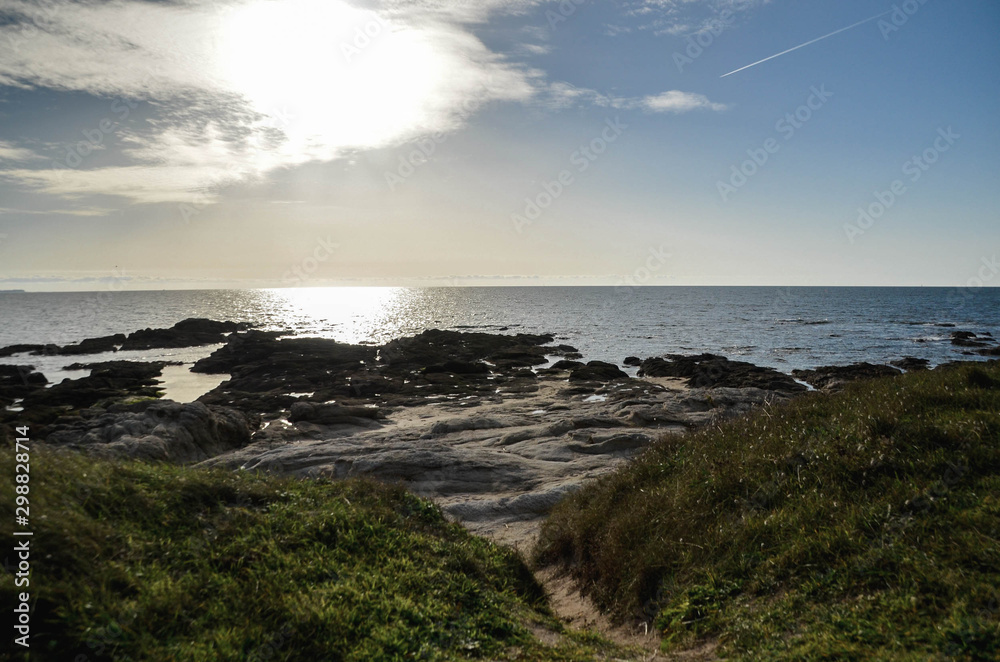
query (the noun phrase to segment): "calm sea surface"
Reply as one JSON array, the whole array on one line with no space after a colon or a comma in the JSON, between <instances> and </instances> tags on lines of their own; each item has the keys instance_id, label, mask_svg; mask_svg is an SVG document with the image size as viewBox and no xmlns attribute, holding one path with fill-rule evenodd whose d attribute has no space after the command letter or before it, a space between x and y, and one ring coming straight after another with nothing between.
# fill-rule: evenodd
<instances>
[{"instance_id":1,"label":"calm sea surface","mask_svg":"<svg viewBox=\"0 0 1000 662\"><path fill-rule=\"evenodd\" d=\"M784 370L865 361L880 363L909 355L929 359L934 363L964 358L948 337L953 329L1000 335L1000 288L895 288L582 287L520 288L314 288L255 290L132 291L81 293L0 293L0 346L18 343L69 343L96 336L128 332L147 327L167 327L189 316L252 322L265 329L288 329L298 334L318 335L351 342L380 342L432 328L502 332L550 332L581 350L587 358L619 362L628 355L645 357L669 353L716 353ZM206 353L205 348L195 351L162 350L125 358L171 358L188 360ZM43 356L0 360L40 363Z\"/></svg>"}]
</instances>

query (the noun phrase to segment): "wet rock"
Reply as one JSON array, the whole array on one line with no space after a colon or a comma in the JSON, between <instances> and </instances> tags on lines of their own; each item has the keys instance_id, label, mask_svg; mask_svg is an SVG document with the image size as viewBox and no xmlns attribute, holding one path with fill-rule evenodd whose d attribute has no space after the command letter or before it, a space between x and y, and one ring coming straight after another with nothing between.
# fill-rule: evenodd
<instances>
[{"instance_id":1,"label":"wet rock","mask_svg":"<svg viewBox=\"0 0 1000 662\"><path fill-rule=\"evenodd\" d=\"M892 365L908 372L923 370L929 369L929 360L920 358L910 357L905 357L902 359L896 360L891 362Z\"/></svg>"},{"instance_id":2,"label":"wet rock","mask_svg":"<svg viewBox=\"0 0 1000 662\"><path fill-rule=\"evenodd\" d=\"M392 382L371 383L377 378L365 367L375 362L377 348L367 346L346 344L323 338L280 338L274 333L251 331L245 334L233 334L225 345L193 365L192 372L231 373L231 378L199 400L206 403L236 407L257 413L277 412L290 406L296 400L289 394L324 391L328 398L357 397L380 388L391 388ZM360 379L353 384L354 376Z\"/></svg>"},{"instance_id":3,"label":"wet rock","mask_svg":"<svg viewBox=\"0 0 1000 662\"><path fill-rule=\"evenodd\" d=\"M951 342L954 346L975 348L984 347L988 344L985 338L980 338L976 333L965 331L956 331L951 333Z\"/></svg>"},{"instance_id":4,"label":"wet rock","mask_svg":"<svg viewBox=\"0 0 1000 662\"><path fill-rule=\"evenodd\" d=\"M59 345L27 344L16 344L0 348L0 357L8 357L15 354L28 353L37 355L48 354L54 354L58 353Z\"/></svg>"},{"instance_id":5,"label":"wet rock","mask_svg":"<svg viewBox=\"0 0 1000 662\"><path fill-rule=\"evenodd\" d=\"M100 455L182 463L201 461L244 446L250 441L251 434L258 422L233 409L210 407L198 402L182 404L171 401L156 401L109 408L107 412L88 419L81 419L70 424L54 425L47 434L46 443L69 447Z\"/></svg>"},{"instance_id":6,"label":"wet rock","mask_svg":"<svg viewBox=\"0 0 1000 662\"><path fill-rule=\"evenodd\" d=\"M113 335L86 339L77 344L69 345L59 348L58 353L64 355L96 354L115 351L126 342L127 338L125 334L115 334Z\"/></svg>"},{"instance_id":7,"label":"wet rock","mask_svg":"<svg viewBox=\"0 0 1000 662\"><path fill-rule=\"evenodd\" d=\"M49 382L42 373L35 371L34 366L26 365L12 365L0 364L0 410L12 405L15 400L24 398L30 393L45 386Z\"/></svg>"},{"instance_id":8,"label":"wet rock","mask_svg":"<svg viewBox=\"0 0 1000 662\"><path fill-rule=\"evenodd\" d=\"M222 322L199 318L188 318L167 329L143 329L130 334L122 344L122 350L142 350L156 348L174 348L226 343L226 334L250 328L249 324L226 321Z\"/></svg>"},{"instance_id":9,"label":"wet rock","mask_svg":"<svg viewBox=\"0 0 1000 662\"><path fill-rule=\"evenodd\" d=\"M514 348L498 351L490 356L490 360L502 369L529 367L543 364L549 362L540 348L534 347L514 347Z\"/></svg>"},{"instance_id":10,"label":"wet rock","mask_svg":"<svg viewBox=\"0 0 1000 662\"><path fill-rule=\"evenodd\" d=\"M229 336L225 345L215 351L207 357L201 359L192 366L191 371L210 374L219 374L230 373L238 366L242 365L247 366L253 364L267 361L280 347L278 338L283 334L279 332L267 332L256 330L251 330L245 333L235 334Z\"/></svg>"},{"instance_id":11,"label":"wet rock","mask_svg":"<svg viewBox=\"0 0 1000 662\"><path fill-rule=\"evenodd\" d=\"M65 379L49 388L34 391L25 397L24 406L26 410L37 408L43 409L58 408L78 409L92 407L102 402L111 402L131 397L154 398L159 396L157 378L166 362L143 362L115 361L95 364L90 376L73 380Z\"/></svg>"},{"instance_id":12,"label":"wet rock","mask_svg":"<svg viewBox=\"0 0 1000 662\"><path fill-rule=\"evenodd\" d=\"M0 364L0 388L17 388L24 387L33 388L39 386L43 386L49 382L42 373L35 371L35 367L31 365L14 365Z\"/></svg>"},{"instance_id":13,"label":"wet rock","mask_svg":"<svg viewBox=\"0 0 1000 662\"><path fill-rule=\"evenodd\" d=\"M867 379L872 379L895 376L900 374L900 370L887 365L876 365L868 363L858 363L846 366L826 366L810 370L796 370L791 374L818 389L835 390L850 382Z\"/></svg>"},{"instance_id":14,"label":"wet rock","mask_svg":"<svg viewBox=\"0 0 1000 662\"><path fill-rule=\"evenodd\" d=\"M629 375L621 370L613 364L600 361L590 361L584 366L578 367L572 370L569 377L570 382L590 381L605 382L630 379Z\"/></svg>"},{"instance_id":15,"label":"wet rock","mask_svg":"<svg viewBox=\"0 0 1000 662\"><path fill-rule=\"evenodd\" d=\"M687 386L694 388L754 388L773 391L790 392L801 392L807 389L789 376L770 368L760 367L747 362L731 361L724 357L711 354L702 354L693 356L677 355L650 358L643 361L638 372L639 376L687 378Z\"/></svg>"},{"instance_id":16,"label":"wet rock","mask_svg":"<svg viewBox=\"0 0 1000 662\"><path fill-rule=\"evenodd\" d=\"M624 359L623 365L628 366L636 367L641 366L642 362L640 358L633 356L629 356Z\"/></svg>"},{"instance_id":17,"label":"wet rock","mask_svg":"<svg viewBox=\"0 0 1000 662\"><path fill-rule=\"evenodd\" d=\"M91 376L98 375L120 380L139 381L145 384L155 383L155 378L160 375L163 367L167 365L180 365L180 363L164 361L148 362L120 360L88 363L74 363L66 366L66 370L91 370Z\"/></svg>"},{"instance_id":18,"label":"wet rock","mask_svg":"<svg viewBox=\"0 0 1000 662\"><path fill-rule=\"evenodd\" d=\"M564 344L553 346L543 348L547 354L554 356L559 356L565 359L577 359L582 358L582 355L576 347Z\"/></svg>"},{"instance_id":19,"label":"wet rock","mask_svg":"<svg viewBox=\"0 0 1000 662\"><path fill-rule=\"evenodd\" d=\"M195 372L229 372L232 378L202 398L202 402L238 407L248 411L272 413L292 405L289 393L314 393L314 399L356 400L347 404L372 404L403 406L418 404L430 396L493 396L497 385L504 384L507 393L533 391L535 376L526 367L546 362L543 345L551 341L553 336L521 334L512 336L430 330L416 336L394 340L381 347L350 345L319 338L279 338L274 334L251 331L230 336L225 346L194 365Z\"/></svg>"},{"instance_id":20,"label":"wet rock","mask_svg":"<svg viewBox=\"0 0 1000 662\"><path fill-rule=\"evenodd\" d=\"M545 347L549 354L557 355L571 353L574 354L579 354L579 350L571 345L561 344L554 347Z\"/></svg>"},{"instance_id":21,"label":"wet rock","mask_svg":"<svg viewBox=\"0 0 1000 662\"><path fill-rule=\"evenodd\" d=\"M502 369L512 367L529 367L546 363L544 345L552 342L553 336L549 334L542 335L526 334L508 335L481 333L469 333L431 329L415 336L393 340L381 348L379 354L380 362L394 371L405 370L417 370L426 366L442 364L447 361L489 361Z\"/></svg>"},{"instance_id":22,"label":"wet rock","mask_svg":"<svg viewBox=\"0 0 1000 662\"><path fill-rule=\"evenodd\" d=\"M448 361L443 364L428 366L421 371L425 374L432 373L449 373L461 375L484 375L490 372L488 364L481 362Z\"/></svg>"},{"instance_id":23,"label":"wet rock","mask_svg":"<svg viewBox=\"0 0 1000 662\"><path fill-rule=\"evenodd\" d=\"M579 361L563 359L555 362L555 363L547 369L557 371L565 371L585 367L584 363Z\"/></svg>"},{"instance_id":24,"label":"wet rock","mask_svg":"<svg viewBox=\"0 0 1000 662\"><path fill-rule=\"evenodd\" d=\"M384 417L381 411L374 407L352 406L344 406L336 404L318 404L307 402L296 402L291 406L289 419L292 423L303 421L326 425L356 425L369 426L370 422Z\"/></svg>"},{"instance_id":25,"label":"wet rock","mask_svg":"<svg viewBox=\"0 0 1000 662\"><path fill-rule=\"evenodd\" d=\"M11 345L0 350L0 356L9 356L16 353L28 352L35 355L75 355L96 354L124 350L143 350L157 348L187 347L222 343L226 341L226 334L250 328L249 323L221 322L198 318L188 318L167 329L143 329L128 335L118 334L85 339L81 342L62 346L51 344L46 345L32 344Z\"/></svg>"}]
</instances>

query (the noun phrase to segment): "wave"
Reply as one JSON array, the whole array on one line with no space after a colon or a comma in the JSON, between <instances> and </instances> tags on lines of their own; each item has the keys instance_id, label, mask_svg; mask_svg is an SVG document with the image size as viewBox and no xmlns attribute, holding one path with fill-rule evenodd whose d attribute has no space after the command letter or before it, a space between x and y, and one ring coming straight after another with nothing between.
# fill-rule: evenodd
<instances>
[{"instance_id":1,"label":"wave","mask_svg":"<svg viewBox=\"0 0 1000 662\"><path fill-rule=\"evenodd\" d=\"M833 323L829 319L817 320L809 320L798 318L793 319L789 318L790 319L781 319L775 320L780 324L796 324L812 326L813 325L824 325Z\"/></svg>"},{"instance_id":2,"label":"wave","mask_svg":"<svg viewBox=\"0 0 1000 662\"><path fill-rule=\"evenodd\" d=\"M890 320L889 324L897 324L907 326L918 326L944 328L956 328L956 324L948 322L913 321Z\"/></svg>"}]
</instances>

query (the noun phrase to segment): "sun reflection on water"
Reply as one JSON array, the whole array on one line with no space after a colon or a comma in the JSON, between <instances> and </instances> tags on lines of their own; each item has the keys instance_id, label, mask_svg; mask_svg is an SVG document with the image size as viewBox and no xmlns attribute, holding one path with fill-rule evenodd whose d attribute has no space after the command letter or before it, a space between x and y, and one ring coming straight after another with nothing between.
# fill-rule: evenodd
<instances>
[{"instance_id":1,"label":"sun reflection on water","mask_svg":"<svg viewBox=\"0 0 1000 662\"><path fill-rule=\"evenodd\" d=\"M380 343L404 334L411 321L406 311L412 307L415 292L409 288L391 287L317 287L261 290L260 294L269 299L265 304L273 310L276 318L269 326L278 329L290 329L301 335L317 335L351 343L373 342Z\"/></svg>"}]
</instances>

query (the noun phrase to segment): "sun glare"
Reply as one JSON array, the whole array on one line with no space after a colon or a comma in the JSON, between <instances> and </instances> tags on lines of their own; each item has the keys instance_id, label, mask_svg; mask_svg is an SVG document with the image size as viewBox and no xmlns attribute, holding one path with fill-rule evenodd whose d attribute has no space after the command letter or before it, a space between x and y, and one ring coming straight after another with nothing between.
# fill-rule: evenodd
<instances>
[{"instance_id":1,"label":"sun glare","mask_svg":"<svg viewBox=\"0 0 1000 662\"><path fill-rule=\"evenodd\" d=\"M267 290L268 295L274 298L271 305L283 311L284 322L298 325L297 332L333 337L343 342L384 341L401 334L400 324L407 318L402 312L409 292L406 288L390 287L309 287Z\"/></svg>"},{"instance_id":2,"label":"sun glare","mask_svg":"<svg viewBox=\"0 0 1000 662\"><path fill-rule=\"evenodd\" d=\"M434 46L433 35L416 28L399 26L371 11L359 9L335 0L258 0L231 8L222 16L215 47L217 75L228 87L248 100L256 111L271 118L267 124L281 130L287 138L277 149L302 161L333 158L344 149L380 146L419 132L435 102L435 95L446 80L447 58Z\"/></svg>"}]
</instances>

